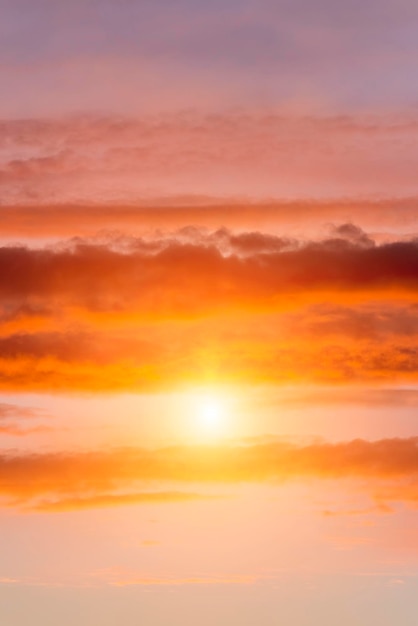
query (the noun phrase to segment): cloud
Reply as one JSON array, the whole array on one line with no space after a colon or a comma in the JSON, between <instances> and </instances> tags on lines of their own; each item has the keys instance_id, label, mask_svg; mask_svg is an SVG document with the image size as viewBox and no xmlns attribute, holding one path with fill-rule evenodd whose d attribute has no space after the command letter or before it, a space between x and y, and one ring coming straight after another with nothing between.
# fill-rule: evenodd
<instances>
[{"instance_id":1,"label":"cloud","mask_svg":"<svg viewBox=\"0 0 418 626\"><path fill-rule=\"evenodd\" d=\"M228 200L207 195L176 195L170 198L159 197L141 200L135 203L102 202L96 198L88 203L69 203L62 200L43 202L36 195L28 197L20 204L3 202L1 214L2 236L17 239L47 237L89 236L105 231L109 232L122 231L138 236L148 235L155 230L178 230L188 225L215 230L221 225L232 230L270 233L279 230L285 235L301 233L305 236L323 234L324 224L355 222L365 228L379 231L386 228L385 238L396 239L396 234L415 233L418 216L418 200L413 197L395 197L384 200L358 199L339 199L325 200L313 199L256 201L243 198L241 194Z\"/></svg>"},{"instance_id":2,"label":"cloud","mask_svg":"<svg viewBox=\"0 0 418 626\"><path fill-rule=\"evenodd\" d=\"M381 503L370 507L359 509L327 509L322 511L322 515L325 517L356 516L373 515L377 513L382 514L387 514L394 513L394 509L385 503Z\"/></svg>"},{"instance_id":3,"label":"cloud","mask_svg":"<svg viewBox=\"0 0 418 626\"><path fill-rule=\"evenodd\" d=\"M138 237L117 235L85 240L79 238L42 248L13 245L0 247L0 388L6 390L78 390L157 389L185 383L222 380L230 382L273 383L304 381L338 382L361 381L408 382L417 380L418 338L415 300L418 272L418 245L416 239L377 244L356 225L344 223L333 229L332 237L314 241L303 241L263 232L232 232L224 228L212 232L188 226L172 234Z\"/></svg>"},{"instance_id":4,"label":"cloud","mask_svg":"<svg viewBox=\"0 0 418 626\"><path fill-rule=\"evenodd\" d=\"M138 335L140 327L134 326L121 337L108 331L89 335L88 340L82 335L22 335L0 340L0 389L10 391L46 391L50 390L111 392L120 390L152 391L204 384L292 384L312 382L326 384L360 383L393 385L397 383L412 384L417 381L418 346L409 342L354 342L350 340L330 341L321 336L302 336L299 342L295 339L272 338L269 328L254 337L250 335L251 327L229 328L215 329L205 320L196 327L189 324L168 325L167 329L142 327L143 340ZM251 319L253 325L267 321L257 317ZM309 397L302 392L300 401L309 403ZM347 389L340 396L340 400L350 394ZM360 400L356 389L353 398Z\"/></svg>"},{"instance_id":5,"label":"cloud","mask_svg":"<svg viewBox=\"0 0 418 626\"><path fill-rule=\"evenodd\" d=\"M286 406L299 406L314 405L349 406L353 405L382 408L387 407L391 408L396 407L408 407L415 408L418 404L418 389L412 388L367 388L356 386L347 387L345 386L335 386L331 387L318 387L305 390L300 389L288 391L281 390L279 395L268 401L270 404L282 403Z\"/></svg>"},{"instance_id":6,"label":"cloud","mask_svg":"<svg viewBox=\"0 0 418 626\"><path fill-rule=\"evenodd\" d=\"M354 224L350 223L345 223L338 226L334 227L333 231L338 240L342 238L358 246L367 248L374 247L375 243L360 227Z\"/></svg>"},{"instance_id":7,"label":"cloud","mask_svg":"<svg viewBox=\"0 0 418 626\"><path fill-rule=\"evenodd\" d=\"M354 307L325 304L320 304L305 308L301 311L291 312L282 316L281 322L288 331L309 338L319 336L325 341L327 337L348 337L360 341L383 341L396 338L399 344L406 338L414 339L418 332L417 305L397 302L383 301L384 302L359 303Z\"/></svg>"},{"instance_id":8,"label":"cloud","mask_svg":"<svg viewBox=\"0 0 418 626\"><path fill-rule=\"evenodd\" d=\"M8 585L17 584L20 582L19 579L14 578L2 577L0 579L0 585Z\"/></svg>"},{"instance_id":9,"label":"cloud","mask_svg":"<svg viewBox=\"0 0 418 626\"><path fill-rule=\"evenodd\" d=\"M20 312L23 298L26 305L54 303L54 298L64 305L83 306L92 310L117 310L140 303L141 310L156 312L161 308L174 315L177 310L190 311L214 307L218 303L222 306L269 300L271 304L277 296L317 292L366 292L369 298L375 293L413 292L417 285L418 244L416 240L395 242L367 248L342 238L308 243L293 247L287 240L257 233L237 236L222 232L217 239L210 235L205 242L201 237L196 241L183 242L180 237L161 239L151 252L146 240L132 240L130 251L119 251L112 246L74 240L73 244L57 248L33 249L22 246L0 247L0 295L5 299L18 300ZM222 244L231 250L229 255L222 254Z\"/></svg>"},{"instance_id":10,"label":"cloud","mask_svg":"<svg viewBox=\"0 0 418 626\"><path fill-rule=\"evenodd\" d=\"M47 432L51 428L42 424L27 425L27 421L41 419L47 417L44 411L32 407L28 407L6 403L0 403L0 434L15 436L23 436L33 434Z\"/></svg>"},{"instance_id":11,"label":"cloud","mask_svg":"<svg viewBox=\"0 0 418 626\"><path fill-rule=\"evenodd\" d=\"M256 576L252 575L212 576L194 576L179 578L172 577L172 578L153 577L130 574L124 576L121 575L107 584L118 587L133 586L192 586L237 585L251 585L256 583L260 579Z\"/></svg>"},{"instance_id":12,"label":"cloud","mask_svg":"<svg viewBox=\"0 0 418 626\"><path fill-rule=\"evenodd\" d=\"M225 585L252 585L267 577L254 574L238 574L234 573L210 574L201 574L199 573L181 577L173 575L159 576L151 576L143 574L142 572L123 568L110 567L96 571L92 575L96 581L112 586L118 587L131 586L193 586L200 585L204 586Z\"/></svg>"},{"instance_id":13,"label":"cloud","mask_svg":"<svg viewBox=\"0 0 418 626\"><path fill-rule=\"evenodd\" d=\"M0 424L0 435L17 436L22 436L38 434L42 434L46 432L50 432L53 428L46 426L36 426L28 428L21 428L20 426L12 424Z\"/></svg>"},{"instance_id":14,"label":"cloud","mask_svg":"<svg viewBox=\"0 0 418 626\"><path fill-rule=\"evenodd\" d=\"M172 491L168 492L159 491L157 492L148 492L121 494L104 494L81 497L75 497L61 498L53 500L42 500L34 505L30 510L41 512L63 512L85 510L87 509L126 506L130 505L196 501L210 498L210 496L196 493ZM152 542L143 545L156 545Z\"/></svg>"},{"instance_id":15,"label":"cloud","mask_svg":"<svg viewBox=\"0 0 418 626\"><path fill-rule=\"evenodd\" d=\"M192 500L212 496L204 490L204 485L248 483L269 483L278 485L286 480L341 480L344 485L357 484L372 495L380 511L391 501L418 502L416 479L418 472L418 438L388 439L378 441L356 440L338 443L314 443L302 446L285 442L251 445L177 446L158 449L132 448L96 452L2 455L0 459L1 478L0 495L7 505L41 511L64 511L118 505ZM201 485L199 493L178 491L178 485ZM164 490L155 490L155 484L169 486ZM142 490L133 491L137 485L142 485ZM175 483L176 490L169 489Z\"/></svg>"},{"instance_id":16,"label":"cloud","mask_svg":"<svg viewBox=\"0 0 418 626\"><path fill-rule=\"evenodd\" d=\"M7 403L0 403L0 423L3 421L19 419L29 419L34 418L45 417L45 412L37 408L18 405Z\"/></svg>"},{"instance_id":17,"label":"cloud","mask_svg":"<svg viewBox=\"0 0 418 626\"><path fill-rule=\"evenodd\" d=\"M254 199L268 205L272 199L281 200L278 205L309 203L312 209L317 201L327 204L333 198L362 198L354 202L376 204L375 196L386 199L416 197L418 190L413 166L417 157L418 120L415 113L331 115L300 115L275 107L267 109L251 106L247 110L226 108L216 113L202 113L197 110L138 116L106 116L84 115L39 119L5 119L0 124L3 142L0 146L0 187L3 206L37 205L45 207L57 205L55 230L59 228L61 205L88 205L104 206L113 217L112 221L132 220L130 208L139 204L162 209L169 200L179 203L184 196L211 204L222 202L228 207L232 198L244 199L243 204L251 206ZM78 228L95 217L84 216L80 222L72 219L78 235ZM54 224L38 224L36 229L54 230ZM366 218L359 209L350 219ZM98 227L113 227L103 221ZM114 208L115 204L119 207L119 219ZM113 81L103 77L107 86ZM347 199L338 203L347 206Z\"/></svg>"}]
</instances>

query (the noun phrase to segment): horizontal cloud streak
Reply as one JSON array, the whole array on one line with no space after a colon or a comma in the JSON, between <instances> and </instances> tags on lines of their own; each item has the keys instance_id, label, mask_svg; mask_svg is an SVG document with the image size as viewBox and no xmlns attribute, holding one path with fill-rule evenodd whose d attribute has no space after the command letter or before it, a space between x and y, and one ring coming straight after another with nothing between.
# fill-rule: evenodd
<instances>
[{"instance_id":1,"label":"horizontal cloud streak","mask_svg":"<svg viewBox=\"0 0 418 626\"><path fill-rule=\"evenodd\" d=\"M210 498L207 495L189 492L169 491L171 492L158 491L154 492L131 493L125 494L106 494L78 497L71 497L52 500L43 500L35 504L31 509L40 512L58 512L75 511L96 508L101 508L145 504L187 502Z\"/></svg>"},{"instance_id":2,"label":"horizontal cloud streak","mask_svg":"<svg viewBox=\"0 0 418 626\"><path fill-rule=\"evenodd\" d=\"M352 221L370 230L385 229L384 236L395 239L397 234L414 233L418 219L418 200L414 198L393 198L389 200L349 200L345 199L325 201L314 200L254 202L234 199L227 202L208 197L177 197L170 201L156 200L152 203L139 203L135 205L103 204L39 204L38 200L26 205L3 205L0 216L3 237L14 238L37 238L79 236L90 236L102 232L127 231L136 236L147 235L156 230L176 230L187 225L203 228L218 229L220 224L234 230L255 230L265 232L299 233L303 231L304 235L323 233L324 224Z\"/></svg>"},{"instance_id":3,"label":"horizontal cloud streak","mask_svg":"<svg viewBox=\"0 0 418 626\"><path fill-rule=\"evenodd\" d=\"M0 458L1 477L0 494L9 506L23 506L47 511L74 510L100 506L185 500L206 497L205 493L199 494L167 489L156 491L153 485L205 484L274 483L295 479L370 480L370 492L379 494L378 501L416 501L418 497L414 483L418 474L418 438L373 441L359 440L332 444L318 443L302 446L282 442L254 445L180 446L157 449L138 449L132 448L98 452L12 455L4 453ZM397 491L393 481L397 481L401 488ZM138 492L137 485L147 488Z\"/></svg>"},{"instance_id":4,"label":"horizontal cloud streak","mask_svg":"<svg viewBox=\"0 0 418 626\"><path fill-rule=\"evenodd\" d=\"M45 413L35 408L5 403L0 403L0 434L14 436L23 436L50 431L50 427L35 422L40 419L46 417Z\"/></svg>"},{"instance_id":5,"label":"horizontal cloud streak","mask_svg":"<svg viewBox=\"0 0 418 626\"><path fill-rule=\"evenodd\" d=\"M136 117L117 117L73 116L69 118L8 120L0 121L0 187L3 205L83 203L99 205L146 203L157 204L155 198L197 197L270 199L319 200L353 197L395 197L416 196L418 192L414 166L417 160L418 119L414 112L375 116L371 115L299 116L280 111L250 110L205 115L195 112Z\"/></svg>"},{"instance_id":6,"label":"horizontal cloud streak","mask_svg":"<svg viewBox=\"0 0 418 626\"><path fill-rule=\"evenodd\" d=\"M203 308L216 307L216 301L227 306L232 303L270 299L281 294L306 293L318 291L366 291L370 297L373 292L414 292L418 283L418 241L394 242L377 246L354 242L338 237L320 242L293 246L278 237L260 234L233 236L221 232L215 236L182 242L180 237L152 243L140 239L131 241L127 252L115 250L112 245L97 245L77 240L69 246L38 250L15 246L0 247L0 294L4 298L26 299L34 298L38 301L47 298L49 302L55 298L64 304L84 306L93 310L117 310L139 301L142 309L156 311L160 308L176 313L173 301L178 302L178 309L191 310L201 308L200 300L205 294ZM223 244L230 253L223 254Z\"/></svg>"}]
</instances>

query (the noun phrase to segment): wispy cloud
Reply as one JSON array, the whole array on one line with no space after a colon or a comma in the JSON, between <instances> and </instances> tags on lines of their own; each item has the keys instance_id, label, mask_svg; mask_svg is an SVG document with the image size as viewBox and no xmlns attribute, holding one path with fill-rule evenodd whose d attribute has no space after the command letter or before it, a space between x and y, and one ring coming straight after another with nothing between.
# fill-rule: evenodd
<instances>
[{"instance_id":1,"label":"wispy cloud","mask_svg":"<svg viewBox=\"0 0 418 626\"><path fill-rule=\"evenodd\" d=\"M51 427L42 423L42 420L48 417L45 412L36 408L6 403L0 403L0 434L4 435L19 436L32 435L37 433L41 434L50 431Z\"/></svg>"},{"instance_id":2,"label":"wispy cloud","mask_svg":"<svg viewBox=\"0 0 418 626\"><path fill-rule=\"evenodd\" d=\"M416 196L418 192L414 166L417 158L416 139L418 132L418 122L415 113L403 113L382 115L297 115L279 109L267 110L250 108L247 112L240 110L207 114L195 112L135 117L113 116L74 116L56 118L12 120L0 122L0 185L3 205L83 203L109 206L140 203L158 204L155 198L211 197L217 200L236 198L326 201L335 198L386 198Z\"/></svg>"},{"instance_id":3,"label":"wispy cloud","mask_svg":"<svg viewBox=\"0 0 418 626\"><path fill-rule=\"evenodd\" d=\"M209 499L213 496L185 491L165 491L145 492L139 493L130 493L118 494L112 493L95 495L78 497L64 497L47 500L42 500L36 503L30 510L41 512L64 512L100 508L124 506L143 504L186 502L190 502L205 499Z\"/></svg>"},{"instance_id":4,"label":"wispy cloud","mask_svg":"<svg viewBox=\"0 0 418 626\"><path fill-rule=\"evenodd\" d=\"M367 512L388 512L388 502L408 502L415 505L418 499L415 482L418 474L418 446L416 438L373 441L359 440L337 443L315 443L303 446L282 442L254 445L182 446L150 450L130 448L103 452L2 455L0 462L2 473L0 493L8 505L46 512L78 510L108 506L158 503L185 502L214 497L202 486L247 483L267 483L279 485L284 481L299 479L341 480L343 485L357 484L357 488L365 489L378 503ZM201 491L197 493L175 489L155 490L155 484L201 485ZM133 491L138 484L147 485L147 490ZM357 509L349 514L360 514Z\"/></svg>"},{"instance_id":5,"label":"wispy cloud","mask_svg":"<svg viewBox=\"0 0 418 626\"><path fill-rule=\"evenodd\" d=\"M135 204L93 201L89 203L65 203L60 201L44 203L38 197L28 198L21 204L5 203L2 207L2 235L13 240L97 235L98 233L123 232L138 236L148 235L154 231L175 231L189 225L218 231L220 225L238 231L273 233L281 232L285 236L305 236L324 234L324 225L355 222L370 230L379 232L382 228L385 239L395 240L401 236L415 234L418 217L418 202L416 198L395 197L385 200L359 199L307 200L279 200L253 201L238 196L227 200L211 196L181 195L168 198L154 198L148 201L143 200Z\"/></svg>"}]
</instances>

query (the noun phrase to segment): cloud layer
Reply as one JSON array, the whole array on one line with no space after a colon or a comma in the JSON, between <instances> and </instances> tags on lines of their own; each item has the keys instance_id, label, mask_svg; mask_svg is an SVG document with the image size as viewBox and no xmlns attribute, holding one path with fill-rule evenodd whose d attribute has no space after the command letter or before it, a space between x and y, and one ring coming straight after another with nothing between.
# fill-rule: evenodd
<instances>
[{"instance_id":1,"label":"cloud layer","mask_svg":"<svg viewBox=\"0 0 418 626\"><path fill-rule=\"evenodd\" d=\"M85 203L112 205L116 204L155 203L156 198L211 197L216 200L230 198L260 200L329 200L335 198L398 198L417 197L416 173L418 120L415 113L401 111L389 114L303 115L277 108L267 109L250 107L248 111L238 109L207 114L194 111L138 116L111 116L85 115L38 119L6 119L0 122L0 187L3 205Z\"/></svg>"},{"instance_id":2,"label":"cloud layer","mask_svg":"<svg viewBox=\"0 0 418 626\"><path fill-rule=\"evenodd\" d=\"M42 511L60 511L143 503L184 501L213 496L205 490L204 485L222 485L242 483L265 483L278 484L284 481L299 479L343 480L349 486L351 481L356 481L357 488L366 489L380 504L394 501L415 503L418 499L415 482L418 471L418 443L416 438L373 441L357 440L332 444L316 443L303 446L281 442L264 444L201 446L180 446L157 449L133 448L93 452L10 455L4 453L0 458L1 476L0 493L8 506L27 507ZM200 493L195 491L196 485L200 486Z\"/></svg>"},{"instance_id":3,"label":"cloud layer","mask_svg":"<svg viewBox=\"0 0 418 626\"><path fill-rule=\"evenodd\" d=\"M378 380L416 380L418 351L415 296L418 278L418 246L416 240L395 241L378 245L354 224L343 224L333 230L333 238L306 242L259 232L236 233L223 229L213 232L188 227L172 235L142 238L113 237L95 240L76 239L50 247L36 248L9 245L0 249L0 368L2 389L148 389L209 380L268 382L283 382L295 380L347 381Z\"/></svg>"}]
</instances>

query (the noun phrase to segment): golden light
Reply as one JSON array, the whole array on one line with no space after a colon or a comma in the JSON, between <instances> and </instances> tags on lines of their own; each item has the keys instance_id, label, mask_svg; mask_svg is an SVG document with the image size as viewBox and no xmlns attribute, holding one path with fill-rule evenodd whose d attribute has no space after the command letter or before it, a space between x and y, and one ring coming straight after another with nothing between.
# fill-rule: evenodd
<instances>
[{"instance_id":1,"label":"golden light","mask_svg":"<svg viewBox=\"0 0 418 626\"><path fill-rule=\"evenodd\" d=\"M200 407L198 408L199 414L199 418L201 425L211 430L216 429L221 425L224 414L224 408L219 398L213 397L208 397L206 398L202 398Z\"/></svg>"},{"instance_id":2,"label":"golden light","mask_svg":"<svg viewBox=\"0 0 418 626\"><path fill-rule=\"evenodd\" d=\"M192 394L192 418L195 428L201 436L217 436L225 434L229 421L227 398L221 392L215 391L206 391L196 392Z\"/></svg>"}]
</instances>

